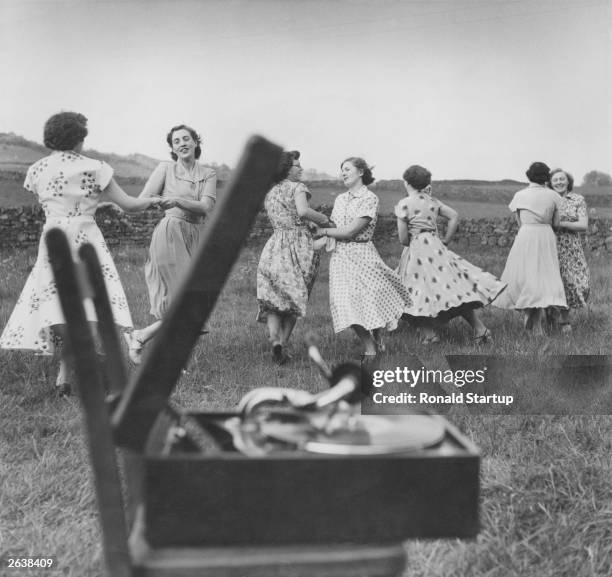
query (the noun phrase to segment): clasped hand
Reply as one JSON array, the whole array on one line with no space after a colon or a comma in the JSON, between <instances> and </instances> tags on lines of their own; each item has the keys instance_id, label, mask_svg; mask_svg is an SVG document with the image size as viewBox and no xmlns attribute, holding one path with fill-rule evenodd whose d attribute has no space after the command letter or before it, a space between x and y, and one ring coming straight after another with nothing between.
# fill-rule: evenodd
<instances>
[{"instance_id":1,"label":"clasped hand","mask_svg":"<svg viewBox=\"0 0 612 577\"><path fill-rule=\"evenodd\" d=\"M158 197L153 200L151 205L160 208L164 210L170 209L178 206L177 200L173 198L166 198Z\"/></svg>"}]
</instances>

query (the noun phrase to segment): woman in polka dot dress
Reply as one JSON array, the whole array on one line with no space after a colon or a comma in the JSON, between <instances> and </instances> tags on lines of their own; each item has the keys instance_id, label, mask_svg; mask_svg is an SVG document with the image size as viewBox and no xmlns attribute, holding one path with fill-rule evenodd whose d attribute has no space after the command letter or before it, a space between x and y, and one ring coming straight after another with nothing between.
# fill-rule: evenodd
<instances>
[{"instance_id":1,"label":"woman in polka dot dress","mask_svg":"<svg viewBox=\"0 0 612 577\"><path fill-rule=\"evenodd\" d=\"M492 302L507 286L490 274L469 263L446 247L457 227L458 213L430 195L431 173L423 167L415 165L405 171L403 177L408 196L395 206L400 242L405 246L399 263L398 272L413 301L405 312L413 324L420 327L424 344L439 342L435 329L436 325L447 321L456 316L462 316L474 328L474 341L483 342L490 338L490 332L480 318L477 309ZM445 238L441 240L438 235L437 220L439 215L449 220Z\"/></svg>"},{"instance_id":2,"label":"woman in polka dot dress","mask_svg":"<svg viewBox=\"0 0 612 577\"><path fill-rule=\"evenodd\" d=\"M377 221L378 197L366 187L374 181L371 170L363 159L350 157L341 164L342 178L349 191L337 196L331 216L335 228L319 229L317 236L327 237L327 250L332 252L329 270L329 285L330 305L334 330L337 334L351 326L362 342L367 356L374 357L381 348L382 329L395 330L404 310L412 303L408 293L397 274L383 262L371 240Z\"/></svg>"},{"instance_id":3,"label":"woman in polka dot dress","mask_svg":"<svg viewBox=\"0 0 612 577\"><path fill-rule=\"evenodd\" d=\"M61 308L44 238L47 231L55 227L64 231L75 254L82 243L92 243L100 262L115 322L126 329L133 326L124 291L113 260L94 218L95 211L100 201L110 201L129 211L140 211L154 205L163 205L162 199L138 199L130 197L118 186L113 177L113 170L107 163L81 155L84 139L88 134L86 117L79 113L63 112L50 117L44 128L44 144L53 152L32 165L27 172L24 187L37 196L44 210L46 219L40 241L37 259L0 339L0 348L31 350L40 355L52 355L56 353L56 345L61 343L65 329L65 321ZM62 396L70 393L69 375L66 352L63 348L56 384L57 392ZM87 301L86 312L88 320L95 321L93 306Z\"/></svg>"}]
</instances>

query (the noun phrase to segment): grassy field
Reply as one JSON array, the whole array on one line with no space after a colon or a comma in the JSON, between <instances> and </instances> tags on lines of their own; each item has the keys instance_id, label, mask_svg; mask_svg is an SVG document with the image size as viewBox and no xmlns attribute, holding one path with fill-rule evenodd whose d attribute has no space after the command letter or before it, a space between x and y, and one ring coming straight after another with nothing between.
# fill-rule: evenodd
<instances>
[{"instance_id":1,"label":"grassy field","mask_svg":"<svg viewBox=\"0 0 612 577\"><path fill-rule=\"evenodd\" d=\"M458 411L448 415L482 450L482 529L476 541L411 542L406 545L410 564L404 577L537 577L603 577L612 574L612 417L603 416L478 416ZM103 574L95 506L77 401L56 399L51 392L56 367L50 359L34 357L26 353L0 350L0 555L56 555L62 576L95 577ZM349 332L334 336L330 323L327 294L327 261L323 266L312 296L308 317L298 324L294 338L292 363L279 368L271 363L263 325L255 323L255 272L261 246L250 246L243 252L209 323L211 332L200 341L172 399L177 405L194 410L214 410L233 406L251 388L267 385L317 390L324 386L316 370L309 363L302 343L306 330L318 333L323 354L333 363L358 356L360 347ZM590 308L576 316L574 337L524 338L518 316L490 308L483 317L495 336L495 343L481 347L472 345L465 325L456 320L443 331L443 342L435 348L424 349L411 328L403 326L389 338L385 363L401 366L414 354L428 367L443 362L443 353L556 354L609 352L612 264L602 256L589 262L593 273L593 297ZM127 245L113 251L137 327L149 321L143 267L145 249ZM0 286L0 329L4 326L35 257L34 249L2 254L3 282ZM506 254L479 247L464 256L493 273L500 274ZM389 265L395 266L401 252L397 243L378 247Z\"/></svg>"}]
</instances>

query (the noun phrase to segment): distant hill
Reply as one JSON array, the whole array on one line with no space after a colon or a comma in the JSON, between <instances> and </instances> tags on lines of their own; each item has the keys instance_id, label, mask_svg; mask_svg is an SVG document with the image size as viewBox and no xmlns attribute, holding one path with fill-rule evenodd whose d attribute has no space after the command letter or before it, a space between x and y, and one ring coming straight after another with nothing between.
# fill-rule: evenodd
<instances>
[{"instance_id":1,"label":"distant hill","mask_svg":"<svg viewBox=\"0 0 612 577\"><path fill-rule=\"evenodd\" d=\"M7 173L17 173L24 174L29 166L41 158L49 154L49 150L41 144L26 139L13 133L0 133L0 172ZM112 153L104 153L91 149L84 149L83 155L108 162L113 168L119 180L128 180L132 182L145 181L160 161L142 154L119 155ZM219 165L213 163L209 165L216 169L219 180L227 180L231 172L230 168L224 164Z\"/></svg>"}]
</instances>

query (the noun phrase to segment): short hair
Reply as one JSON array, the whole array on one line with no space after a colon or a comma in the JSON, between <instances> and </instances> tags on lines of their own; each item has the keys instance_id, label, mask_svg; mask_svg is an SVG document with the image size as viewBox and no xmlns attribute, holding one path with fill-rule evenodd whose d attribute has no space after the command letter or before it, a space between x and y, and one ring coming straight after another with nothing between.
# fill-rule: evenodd
<instances>
[{"instance_id":1,"label":"short hair","mask_svg":"<svg viewBox=\"0 0 612 577\"><path fill-rule=\"evenodd\" d=\"M273 182L277 184L286 179L293 165L293 161L300 159L300 152L296 150L290 151L284 151L282 152L277 171L274 177Z\"/></svg>"},{"instance_id":2,"label":"short hair","mask_svg":"<svg viewBox=\"0 0 612 577\"><path fill-rule=\"evenodd\" d=\"M572 175L568 172L560 168L556 168L550 172L550 177L548 183L548 187L553 188L551 182L554 175L558 173L563 173L566 175L568 182L567 191L570 192L573 190L574 183L574 179Z\"/></svg>"},{"instance_id":3,"label":"short hair","mask_svg":"<svg viewBox=\"0 0 612 577\"><path fill-rule=\"evenodd\" d=\"M528 170L526 171L526 175L529 181L538 184L543 185L550 180L550 169L545 163L541 162L535 162L530 165Z\"/></svg>"},{"instance_id":4,"label":"short hair","mask_svg":"<svg viewBox=\"0 0 612 577\"><path fill-rule=\"evenodd\" d=\"M170 154L173 160L175 161L179 158L172 149L172 136L174 132L180 130L184 130L188 131L195 142L196 146L194 154L195 159L199 159L202 153L201 146L202 140L199 134L192 128L184 124L180 124L171 128L166 137L166 141L170 148L171 149Z\"/></svg>"},{"instance_id":5,"label":"short hair","mask_svg":"<svg viewBox=\"0 0 612 577\"><path fill-rule=\"evenodd\" d=\"M362 180L363 184L367 186L375 181L372 173L372 169L366 162L363 158L357 157L348 157L341 163L340 168L347 162L349 162L358 169L363 171Z\"/></svg>"},{"instance_id":6,"label":"short hair","mask_svg":"<svg viewBox=\"0 0 612 577\"><path fill-rule=\"evenodd\" d=\"M44 126L44 144L48 149L62 151L71 150L78 144L83 141L88 134L87 123L87 119L84 115L74 112L61 112L51 116L46 122Z\"/></svg>"},{"instance_id":7,"label":"short hair","mask_svg":"<svg viewBox=\"0 0 612 577\"><path fill-rule=\"evenodd\" d=\"M431 172L425 168L419 165L412 165L404 171L403 176L404 181L418 191L422 190L431 184Z\"/></svg>"}]
</instances>

